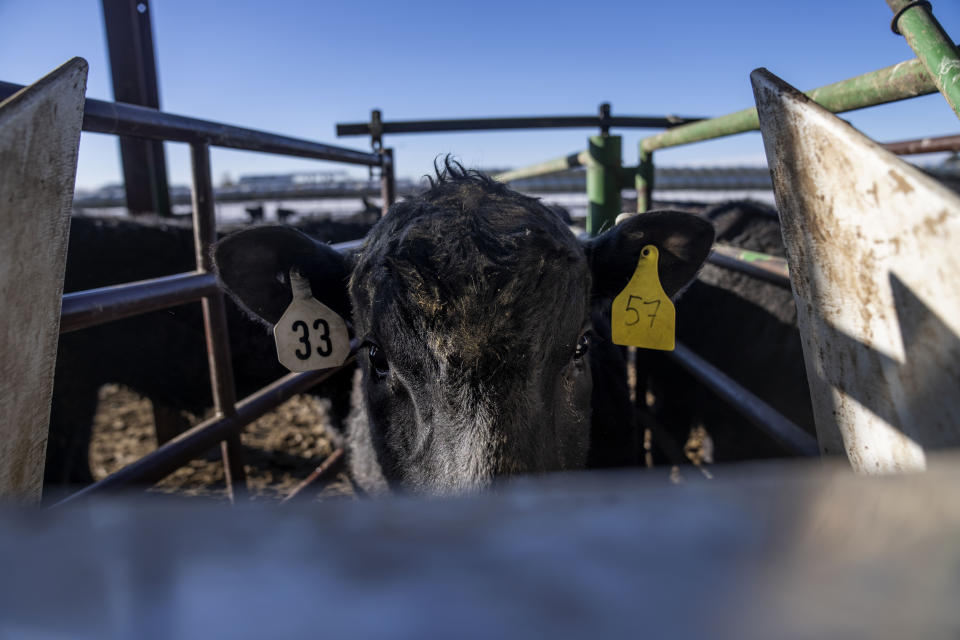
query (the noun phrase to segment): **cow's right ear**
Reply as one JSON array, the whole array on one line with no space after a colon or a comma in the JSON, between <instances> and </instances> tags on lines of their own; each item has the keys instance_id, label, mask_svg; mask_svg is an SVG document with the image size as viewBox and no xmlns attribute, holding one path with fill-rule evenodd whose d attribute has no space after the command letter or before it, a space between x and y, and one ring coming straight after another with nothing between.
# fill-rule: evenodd
<instances>
[{"instance_id":1,"label":"cow's right ear","mask_svg":"<svg viewBox=\"0 0 960 640\"><path fill-rule=\"evenodd\" d=\"M222 286L237 303L252 316L269 325L275 324L292 301L289 271L296 267L309 281L315 298L349 321L350 317L350 304L347 290L350 268L347 258L328 245L319 242L292 227L278 226L260 226L233 233L220 240L213 249L214 264Z\"/></svg>"}]
</instances>

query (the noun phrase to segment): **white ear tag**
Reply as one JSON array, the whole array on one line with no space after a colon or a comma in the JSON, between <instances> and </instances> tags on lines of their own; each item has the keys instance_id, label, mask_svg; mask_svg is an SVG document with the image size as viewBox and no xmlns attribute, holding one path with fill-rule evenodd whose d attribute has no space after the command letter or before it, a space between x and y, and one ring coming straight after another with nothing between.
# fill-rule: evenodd
<instances>
[{"instance_id":1,"label":"white ear tag","mask_svg":"<svg viewBox=\"0 0 960 640\"><path fill-rule=\"evenodd\" d=\"M350 350L349 338L346 323L336 312L313 298L309 281L295 269L291 269L289 276L294 299L273 328L279 362L292 371L299 372L336 367L345 362Z\"/></svg>"}]
</instances>

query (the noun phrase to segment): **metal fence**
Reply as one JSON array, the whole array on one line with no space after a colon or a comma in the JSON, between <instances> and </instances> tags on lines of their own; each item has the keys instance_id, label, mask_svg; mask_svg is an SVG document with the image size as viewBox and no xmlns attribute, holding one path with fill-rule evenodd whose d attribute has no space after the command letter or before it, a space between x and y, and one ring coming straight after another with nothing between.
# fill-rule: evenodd
<instances>
[{"instance_id":1,"label":"metal fence","mask_svg":"<svg viewBox=\"0 0 960 640\"><path fill-rule=\"evenodd\" d=\"M373 111L370 123L338 125L338 135L371 135L372 153L175 115L133 105L87 99L82 130L189 144L191 149L193 222L197 265L196 271L63 295L61 332L68 332L192 301L202 302L215 415L114 474L70 496L67 500L132 484L155 482L220 441L229 496L245 481L238 433L245 425L335 373L336 369L290 374L242 400L236 400L223 296L211 271L210 248L216 236L209 147L216 146L378 167L384 211L395 199L393 150L383 147L382 135L399 133L571 127L599 127L600 135L590 137L588 149L497 176L505 181L544 175L578 166L587 167L588 231L594 233L611 224L620 212L620 190L632 184L638 191L637 212L646 211L652 199L653 151L758 129L759 123L755 107L716 118L612 116L609 104L602 105L597 116L579 116L383 122L380 111ZM960 86L943 86L934 70L944 64L960 65L957 50L929 11L929 3L887 0L895 13L893 29L900 28L919 58L806 92L811 98L833 112L843 112L941 91L960 115ZM817 440L680 344L672 357L787 449L802 455L817 455ZM786 261L732 247L716 247L710 262L790 288ZM611 127L658 127L668 130L640 141L638 165L622 167L620 137L609 134ZM896 154L960 149L960 135L946 138L892 143L887 147ZM0 82L0 100L23 88L18 85ZM358 246L355 242L334 245L343 252Z\"/></svg>"},{"instance_id":2,"label":"metal fence","mask_svg":"<svg viewBox=\"0 0 960 640\"><path fill-rule=\"evenodd\" d=\"M65 294L62 301L61 334L192 301L201 301L215 414L141 459L66 499L134 484L155 482L220 442L228 494L232 498L236 489L246 483L239 438L240 429L296 394L306 390L333 374L336 370L290 374L246 398L236 399L223 295L212 272L210 249L216 239L215 216L209 147L216 146L375 167L379 167L384 211L393 201L395 180L392 150L384 148L372 153L165 113L133 105L88 99L85 104L83 130L151 139L189 143L191 149L193 222L197 270L143 281ZM0 100L24 88L19 85L0 82ZM347 251L359 245L359 241L334 245L338 250Z\"/></svg>"},{"instance_id":3,"label":"metal fence","mask_svg":"<svg viewBox=\"0 0 960 640\"><path fill-rule=\"evenodd\" d=\"M338 135L370 134L375 148L382 144L382 135L415 132L546 127L600 127L600 135L590 137L585 150L495 175L498 180L508 182L548 175L578 167L586 167L588 204L587 231L594 234L613 225L621 210L621 189L636 187L638 214L649 210L654 184L654 151L728 136L760 129L757 109L753 107L710 119L676 118L611 118L609 104L603 104L598 117L528 118L383 123L380 111L374 111L369 124L338 125ZM904 35L918 57L895 65L810 90L805 94L834 114L935 93L939 90L960 116L960 85L948 84L937 70L960 65L959 51L933 16L929 3L906 0L886 0L894 14L891 27L895 33ZM775 411L772 407L681 344L670 356L787 450L800 455L818 455L817 440ZM736 247L716 246L708 259L717 266L741 272L788 289L791 287L787 263L784 259ZM609 134L610 127L659 126L668 129L639 141L639 163L631 168L622 166L621 137ZM883 145L894 154L910 154L960 150L960 136L951 136L894 142ZM646 416L648 423L654 424L653 416Z\"/></svg>"}]
</instances>

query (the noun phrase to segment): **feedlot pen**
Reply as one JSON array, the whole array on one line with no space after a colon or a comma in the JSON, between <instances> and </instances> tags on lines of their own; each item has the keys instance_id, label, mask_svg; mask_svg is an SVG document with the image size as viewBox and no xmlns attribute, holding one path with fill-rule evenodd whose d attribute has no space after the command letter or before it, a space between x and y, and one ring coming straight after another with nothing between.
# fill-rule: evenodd
<instances>
[{"instance_id":1,"label":"feedlot pen","mask_svg":"<svg viewBox=\"0 0 960 640\"><path fill-rule=\"evenodd\" d=\"M670 356L792 454L846 453L855 469L866 471L923 468L925 450L960 444L957 399L948 397L944 410L924 415L912 401L914 377L934 367L928 356L935 345L908 352L908 366L887 363L882 385L864 380L862 373L884 348L885 334L867 319L863 327L852 326L845 317L826 317L817 306L830 299L847 297L883 316L884 300L866 299L870 292L850 289L821 272L837 238L818 232L827 214L846 225L867 198L843 198L843 189L863 195L859 167L893 183L892 190L911 197L916 206L902 206L904 201L881 203L875 181L872 203L878 217L894 206L901 219L942 209L957 218L957 198L888 154L960 149L959 137L876 145L829 115L941 91L950 106L960 115L960 56L932 15L929 4L890 0L895 26L918 55L915 59L806 92L805 96L763 69L752 73L757 107L710 119L613 116L604 104L598 116L385 122L376 110L369 123L338 126L339 135L371 135L372 153L174 115L129 104L87 100L83 104L82 130L131 137L188 143L191 151L193 224L196 254L196 270L140 282L66 294L62 299L60 332L65 333L188 302L201 300L215 415L133 463L72 495L71 500L131 485L153 484L220 442L229 494L246 482L238 435L245 425L332 375L336 370L290 374L244 399L236 399L222 293L211 270L210 248L216 237L209 147L218 146L372 167L379 170L383 213L395 200L393 152L382 145L383 136L401 133L559 127L598 127L601 134L589 137L589 149L496 176L504 182L586 166L589 204L587 232L593 235L613 225L621 211L621 190L633 186L637 191L637 215L642 215L652 202L654 151L758 129L763 133L789 255L796 263L734 247L716 246L710 262L792 289L797 300L808 371L816 372L811 381L817 427L816 439L681 344ZM953 273L914 296L934 309L922 309L929 315L956 321ZM898 262L856 260L859 248L844 247L850 269L889 269L895 296L902 301L917 281L896 271ZM620 137L609 133L616 127L654 127L666 130L641 141L637 166L622 166ZM0 99L42 93L56 78L87 73L85 63L76 58L30 88L0 82ZM827 181L811 167L814 155L825 165L846 154L863 161L843 180ZM875 407L890 402L895 414L913 421L899 433L889 434L891 418ZM852 366L837 372L829 353L831 348L843 349ZM948 238L956 233L945 214L936 233ZM641 424L655 430L657 426L641 405ZM955 364L941 372L956 389ZM358 241L334 245L343 253L360 245ZM826 213L816 200L835 204ZM877 415L866 418L854 403ZM816 354L818 343L828 348Z\"/></svg>"}]
</instances>

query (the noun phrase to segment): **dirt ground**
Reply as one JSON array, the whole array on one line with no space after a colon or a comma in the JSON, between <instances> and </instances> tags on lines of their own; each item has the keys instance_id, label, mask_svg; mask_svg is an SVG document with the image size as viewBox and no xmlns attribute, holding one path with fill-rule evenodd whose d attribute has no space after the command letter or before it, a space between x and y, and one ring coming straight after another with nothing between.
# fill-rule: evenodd
<instances>
[{"instance_id":1,"label":"dirt ground","mask_svg":"<svg viewBox=\"0 0 960 640\"><path fill-rule=\"evenodd\" d=\"M300 394L248 426L241 435L249 492L245 499L279 501L285 497L331 455L339 445L339 436L327 428L326 400ZM106 385L100 390L98 411L95 418L90 453L91 468L95 479L99 480L154 450L157 446L151 401L120 385ZM218 448L192 461L155 485L151 490L220 501L227 499L220 453ZM298 500L320 500L354 496L353 489L341 462L298 495ZM203 418L190 417L194 425Z\"/></svg>"}]
</instances>

